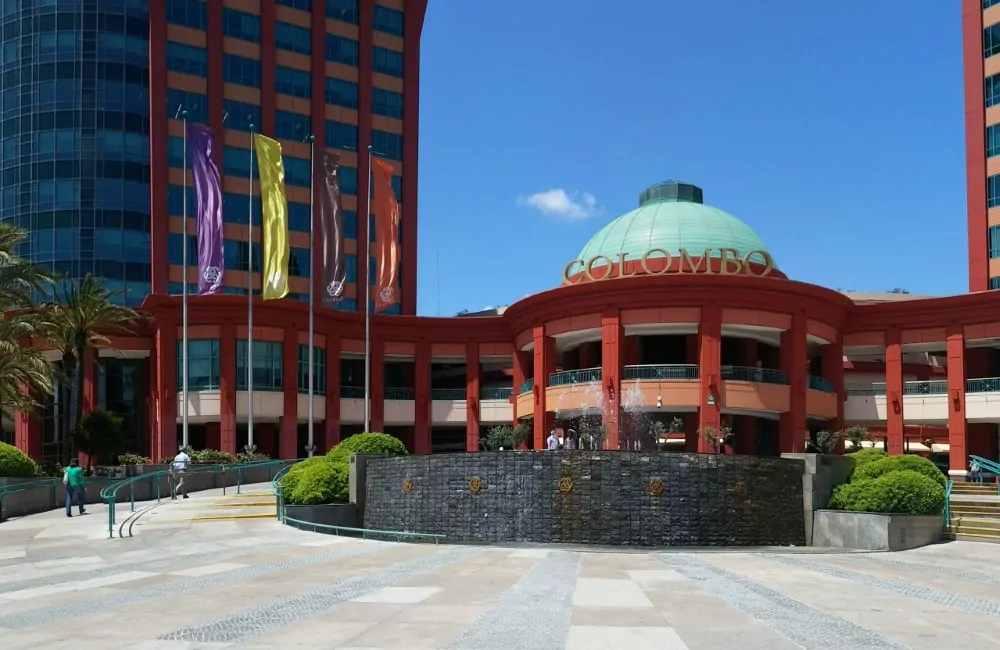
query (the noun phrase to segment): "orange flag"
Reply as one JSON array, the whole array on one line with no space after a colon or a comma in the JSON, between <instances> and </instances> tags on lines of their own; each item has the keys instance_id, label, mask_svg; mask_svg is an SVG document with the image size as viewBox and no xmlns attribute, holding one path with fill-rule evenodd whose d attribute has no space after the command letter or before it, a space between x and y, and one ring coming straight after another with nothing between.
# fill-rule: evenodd
<instances>
[{"instance_id":1,"label":"orange flag","mask_svg":"<svg viewBox=\"0 0 1000 650\"><path fill-rule=\"evenodd\" d=\"M373 159L375 232L377 246L375 255L377 272L375 286L376 290L374 313L378 313L400 302L399 272L400 254L398 239L400 212L391 181L394 168L389 164L379 159Z\"/></svg>"}]
</instances>

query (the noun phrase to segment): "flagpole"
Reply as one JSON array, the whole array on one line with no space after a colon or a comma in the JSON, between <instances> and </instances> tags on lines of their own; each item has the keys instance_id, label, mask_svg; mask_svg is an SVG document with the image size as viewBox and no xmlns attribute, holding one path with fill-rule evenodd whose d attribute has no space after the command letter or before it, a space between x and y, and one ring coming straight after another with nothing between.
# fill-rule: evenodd
<instances>
[{"instance_id":1,"label":"flagpole","mask_svg":"<svg viewBox=\"0 0 1000 650\"><path fill-rule=\"evenodd\" d=\"M253 359L253 278L253 211L252 207L253 201L253 169L255 145L254 138L254 124L249 124L250 136L250 161L248 197L248 267L248 327L247 350L247 379L248 401L248 440L246 451L250 453L255 452L253 422L253 380L254 376Z\"/></svg>"},{"instance_id":2,"label":"flagpole","mask_svg":"<svg viewBox=\"0 0 1000 650\"><path fill-rule=\"evenodd\" d=\"M368 174L369 178L366 217L366 238L364 268L365 290L364 308L365 312L365 382L364 431L369 433L370 416L371 347L370 326L370 276L369 271L370 267L371 219L371 202L373 175L372 164L373 146L368 145Z\"/></svg>"},{"instance_id":3,"label":"flagpole","mask_svg":"<svg viewBox=\"0 0 1000 650\"><path fill-rule=\"evenodd\" d=\"M183 225L182 282L182 394L182 446L186 450L189 444L188 402L189 378L188 363L189 359L188 350L189 345L188 334L188 284L187 280L188 250L188 219L187 210L188 198L187 161L188 157L187 148L188 135L187 130L187 112L182 109L181 114L183 122L183 197L182 220Z\"/></svg>"},{"instance_id":4,"label":"flagpole","mask_svg":"<svg viewBox=\"0 0 1000 650\"><path fill-rule=\"evenodd\" d=\"M314 228L315 224L314 207L315 179L315 137L311 134L308 138L310 145L311 180L310 189L310 214L309 249L310 253L309 292L308 335L308 430L307 456L311 458L314 452L314 406L313 402L314 394L314 285L316 280L314 276L315 265L312 263L314 254Z\"/></svg>"}]
</instances>

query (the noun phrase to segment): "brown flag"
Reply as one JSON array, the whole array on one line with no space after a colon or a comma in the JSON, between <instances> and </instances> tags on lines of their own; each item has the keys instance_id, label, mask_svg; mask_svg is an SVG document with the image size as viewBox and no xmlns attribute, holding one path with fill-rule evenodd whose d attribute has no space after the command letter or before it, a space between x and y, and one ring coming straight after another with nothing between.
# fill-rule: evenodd
<instances>
[{"instance_id":1,"label":"brown flag","mask_svg":"<svg viewBox=\"0 0 1000 650\"><path fill-rule=\"evenodd\" d=\"M320 189L320 251L322 262L323 291L321 303L332 308L342 300L346 279L346 261L344 253L343 226L339 180L339 155L324 154L323 167L323 183Z\"/></svg>"},{"instance_id":2,"label":"brown flag","mask_svg":"<svg viewBox=\"0 0 1000 650\"><path fill-rule=\"evenodd\" d=\"M398 239L400 212L391 181L393 166L379 159L373 159L375 229L377 242L376 255L375 254L377 273L375 286L376 290L374 313L378 313L400 302L399 272L400 254Z\"/></svg>"}]
</instances>

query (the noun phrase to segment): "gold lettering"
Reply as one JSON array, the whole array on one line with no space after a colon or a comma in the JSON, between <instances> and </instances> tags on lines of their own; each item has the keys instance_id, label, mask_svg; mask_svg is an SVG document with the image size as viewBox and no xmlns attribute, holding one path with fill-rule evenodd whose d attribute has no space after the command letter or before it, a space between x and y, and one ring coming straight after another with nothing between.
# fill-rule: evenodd
<instances>
[{"instance_id":1,"label":"gold lettering","mask_svg":"<svg viewBox=\"0 0 1000 650\"><path fill-rule=\"evenodd\" d=\"M670 253L664 249L655 248L646 252L641 259L641 263L644 273L657 275L669 272L672 261ZM663 269L655 272L650 270L648 263L650 259L653 259L653 254L655 253L661 254L657 257L662 257L665 265Z\"/></svg>"},{"instance_id":2,"label":"gold lettering","mask_svg":"<svg viewBox=\"0 0 1000 650\"><path fill-rule=\"evenodd\" d=\"M612 260L606 256L602 255L598 255L588 261L585 268L585 274L589 281L596 281L608 279L611 275L612 269ZM606 267L607 271L602 277L595 277L593 271L597 262L603 260L607 263L600 265Z\"/></svg>"},{"instance_id":3,"label":"gold lettering","mask_svg":"<svg viewBox=\"0 0 1000 650\"><path fill-rule=\"evenodd\" d=\"M766 250L752 250L742 259L743 273L760 277L768 276L774 270L775 266L772 256ZM760 266L760 262L751 259L755 254L764 259L764 267L762 272L755 272L753 265Z\"/></svg>"},{"instance_id":4,"label":"gold lettering","mask_svg":"<svg viewBox=\"0 0 1000 650\"><path fill-rule=\"evenodd\" d=\"M572 274L571 269L576 265L584 266L583 260L573 260L565 266L563 274L564 284L568 285L578 283L579 279L575 282L571 279Z\"/></svg>"},{"instance_id":5,"label":"gold lettering","mask_svg":"<svg viewBox=\"0 0 1000 650\"><path fill-rule=\"evenodd\" d=\"M729 274L737 274L742 272L743 266L740 259L740 255L738 250L733 248L720 248L720 274L728 275Z\"/></svg>"},{"instance_id":6,"label":"gold lettering","mask_svg":"<svg viewBox=\"0 0 1000 650\"><path fill-rule=\"evenodd\" d=\"M701 273L712 274L711 261L711 249L705 249L704 253L698 259L697 263L694 262L686 249L680 249L681 259L681 263L678 270L679 273L685 273L684 264L686 263L690 273ZM703 261L705 266L704 272L699 270Z\"/></svg>"},{"instance_id":7,"label":"gold lettering","mask_svg":"<svg viewBox=\"0 0 1000 650\"><path fill-rule=\"evenodd\" d=\"M618 258L618 278L634 276L636 274L634 269L632 273L626 273L626 268L625 264L628 253L619 253Z\"/></svg>"}]
</instances>

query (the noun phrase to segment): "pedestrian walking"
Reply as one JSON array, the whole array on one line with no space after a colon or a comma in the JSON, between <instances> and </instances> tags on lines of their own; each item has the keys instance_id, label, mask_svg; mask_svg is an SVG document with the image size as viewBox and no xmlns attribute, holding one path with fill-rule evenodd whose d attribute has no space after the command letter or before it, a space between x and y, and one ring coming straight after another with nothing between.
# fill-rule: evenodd
<instances>
[{"instance_id":1,"label":"pedestrian walking","mask_svg":"<svg viewBox=\"0 0 1000 650\"><path fill-rule=\"evenodd\" d=\"M72 508L74 495L76 496L79 509L79 514L82 515L86 513L85 504L85 480L83 470L77 459L73 459L64 474L63 481L66 488L66 513L67 517L72 517Z\"/></svg>"},{"instance_id":2,"label":"pedestrian walking","mask_svg":"<svg viewBox=\"0 0 1000 650\"><path fill-rule=\"evenodd\" d=\"M982 471L980 466L976 460L972 460L970 464L970 477L973 482L977 482L981 484L983 481Z\"/></svg>"},{"instance_id":3,"label":"pedestrian walking","mask_svg":"<svg viewBox=\"0 0 1000 650\"><path fill-rule=\"evenodd\" d=\"M176 499L178 491L182 493L184 499L189 498L186 492L185 477L191 462L191 459L182 447L179 452L172 461L171 470L174 485L172 495L172 499Z\"/></svg>"}]
</instances>

